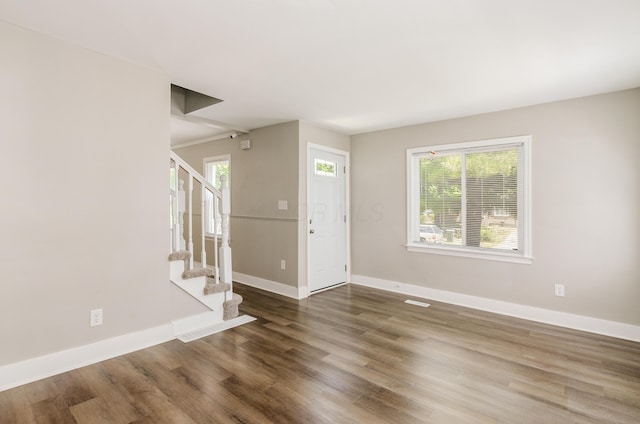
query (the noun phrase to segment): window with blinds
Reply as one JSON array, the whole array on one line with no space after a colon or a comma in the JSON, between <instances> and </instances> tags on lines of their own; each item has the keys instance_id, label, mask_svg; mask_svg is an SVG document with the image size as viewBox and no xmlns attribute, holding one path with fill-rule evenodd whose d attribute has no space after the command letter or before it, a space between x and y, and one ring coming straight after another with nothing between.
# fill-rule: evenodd
<instances>
[{"instance_id":1,"label":"window with blinds","mask_svg":"<svg viewBox=\"0 0 640 424\"><path fill-rule=\"evenodd\" d=\"M529 262L531 258L530 245L530 145L530 136L521 136L502 139L434 146L407 150L408 180L408 234L407 245L410 250L496 259L520 262Z\"/></svg>"}]
</instances>

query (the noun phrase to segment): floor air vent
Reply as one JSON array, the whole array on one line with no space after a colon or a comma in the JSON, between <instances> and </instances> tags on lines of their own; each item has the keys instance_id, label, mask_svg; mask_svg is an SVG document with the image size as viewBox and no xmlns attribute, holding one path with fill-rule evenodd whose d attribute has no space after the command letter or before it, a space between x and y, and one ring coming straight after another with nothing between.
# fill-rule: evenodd
<instances>
[{"instance_id":1,"label":"floor air vent","mask_svg":"<svg viewBox=\"0 0 640 424\"><path fill-rule=\"evenodd\" d=\"M405 303L413 305L420 306L426 308L430 306L430 304L418 301L410 300L405 300L404 304Z\"/></svg>"},{"instance_id":2,"label":"floor air vent","mask_svg":"<svg viewBox=\"0 0 640 424\"><path fill-rule=\"evenodd\" d=\"M256 320L254 317L247 315L243 315L224 322L192 331L178 336L177 339L185 343L193 341L219 332Z\"/></svg>"}]
</instances>

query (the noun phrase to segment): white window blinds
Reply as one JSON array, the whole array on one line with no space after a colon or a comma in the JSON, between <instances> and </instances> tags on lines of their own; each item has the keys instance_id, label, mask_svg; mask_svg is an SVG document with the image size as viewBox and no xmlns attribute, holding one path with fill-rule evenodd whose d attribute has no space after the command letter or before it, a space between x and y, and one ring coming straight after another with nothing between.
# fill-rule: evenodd
<instances>
[{"instance_id":1,"label":"white window blinds","mask_svg":"<svg viewBox=\"0 0 640 424\"><path fill-rule=\"evenodd\" d=\"M494 253L504 257L528 257L530 253L528 182L524 177L529 171L526 167L529 137L511 137L513 138L428 147L408 150L409 213L408 246L422 247L443 253L452 252L473 252L477 254L490 256Z\"/></svg>"}]
</instances>

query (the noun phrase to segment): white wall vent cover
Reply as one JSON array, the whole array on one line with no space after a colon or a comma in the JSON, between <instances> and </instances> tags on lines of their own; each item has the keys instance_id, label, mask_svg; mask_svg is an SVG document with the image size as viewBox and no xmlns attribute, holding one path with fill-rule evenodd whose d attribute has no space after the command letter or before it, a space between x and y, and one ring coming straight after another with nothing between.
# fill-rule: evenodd
<instances>
[{"instance_id":1,"label":"white wall vent cover","mask_svg":"<svg viewBox=\"0 0 640 424\"><path fill-rule=\"evenodd\" d=\"M254 321L257 318L247 315L244 315L210 326L205 327L182 334L176 337L176 338L185 343L193 341L219 332L244 324Z\"/></svg>"},{"instance_id":2,"label":"white wall vent cover","mask_svg":"<svg viewBox=\"0 0 640 424\"><path fill-rule=\"evenodd\" d=\"M426 308L430 306L430 304L418 301L410 300L405 300L404 304L405 303L418 306L424 307Z\"/></svg>"}]
</instances>

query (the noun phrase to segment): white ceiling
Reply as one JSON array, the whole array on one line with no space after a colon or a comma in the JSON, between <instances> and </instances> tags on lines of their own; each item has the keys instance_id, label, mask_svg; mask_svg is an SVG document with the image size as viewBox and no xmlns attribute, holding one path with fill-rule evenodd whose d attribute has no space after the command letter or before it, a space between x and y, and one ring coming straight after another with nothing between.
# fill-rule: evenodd
<instances>
[{"instance_id":1,"label":"white ceiling","mask_svg":"<svg viewBox=\"0 0 640 424\"><path fill-rule=\"evenodd\" d=\"M174 84L224 100L197 115L238 128L252 129L279 122L298 119L349 134L493 111L640 86L640 0L226 0L0 0L0 19L100 52L166 72ZM204 138L196 129L193 135L180 140ZM176 123L175 128L188 126Z\"/></svg>"}]
</instances>

